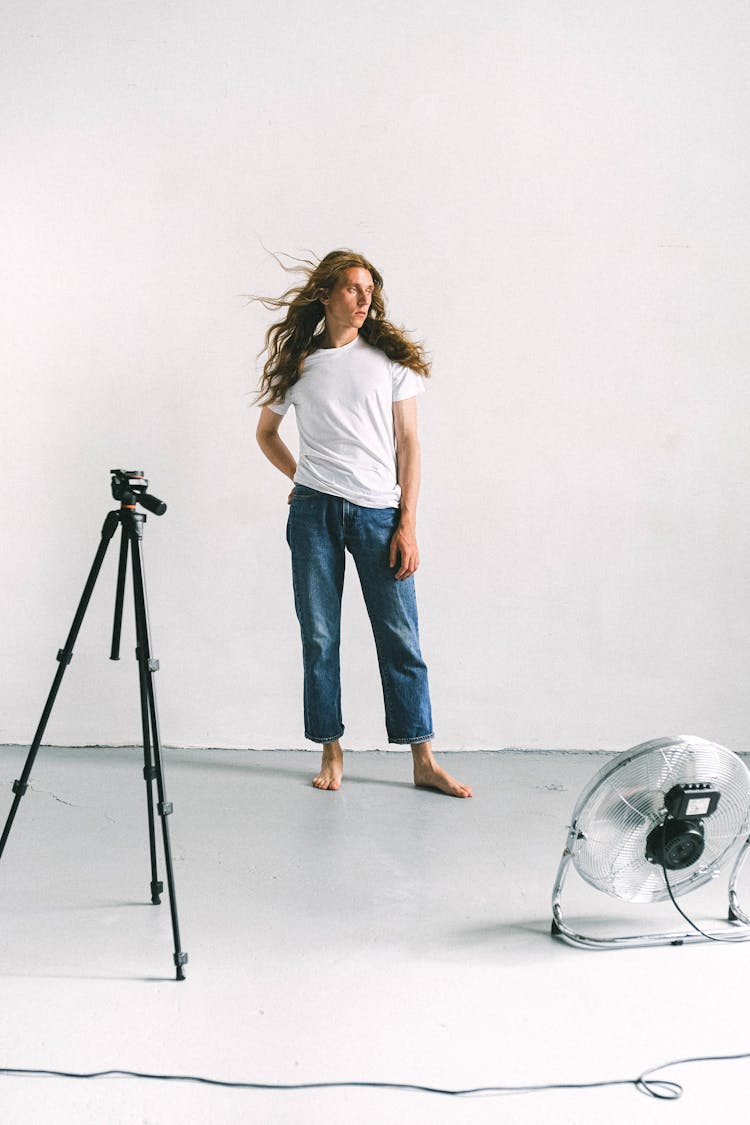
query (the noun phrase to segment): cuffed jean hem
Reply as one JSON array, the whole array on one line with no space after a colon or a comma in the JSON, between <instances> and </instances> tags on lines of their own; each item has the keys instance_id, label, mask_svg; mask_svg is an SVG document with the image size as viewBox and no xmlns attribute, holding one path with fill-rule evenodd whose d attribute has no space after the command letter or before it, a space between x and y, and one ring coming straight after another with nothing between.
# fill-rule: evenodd
<instances>
[{"instance_id":1,"label":"cuffed jean hem","mask_svg":"<svg viewBox=\"0 0 750 1125\"><path fill-rule=\"evenodd\" d=\"M305 736L307 739L316 743L323 744L337 741L344 735L344 728L342 728L339 733L329 737L317 737L305 731Z\"/></svg>"},{"instance_id":2,"label":"cuffed jean hem","mask_svg":"<svg viewBox=\"0 0 750 1125\"><path fill-rule=\"evenodd\" d=\"M389 736L388 740L390 744L399 745L417 745L434 740L434 733L407 738L393 738Z\"/></svg>"}]
</instances>

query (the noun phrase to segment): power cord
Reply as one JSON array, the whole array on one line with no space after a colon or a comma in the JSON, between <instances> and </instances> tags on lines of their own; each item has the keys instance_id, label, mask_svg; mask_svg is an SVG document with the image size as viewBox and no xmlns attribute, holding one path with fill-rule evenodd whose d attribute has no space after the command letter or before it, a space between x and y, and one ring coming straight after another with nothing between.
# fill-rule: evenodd
<instances>
[{"instance_id":1,"label":"power cord","mask_svg":"<svg viewBox=\"0 0 750 1125\"><path fill-rule=\"evenodd\" d=\"M750 1051L731 1055L701 1056L679 1059L646 1070L636 1078L580 1083L558 1083L515 1086L491 1086L462 1089L442 1088L410 1083L363 1081L340 1081L279 1084L223 1080L203 1076L149 1073L119 1069L111 1069L86 1073L45 1069L0 1067L0 1075L11 1077L51 1077L84 1080L114 1077L170 1082L189 1082L216 1087L262 1091L293 1091L349 1088L408 1091L461 1098L535 1093L548 1091L583 1090L622 1086L632 1086L641 1093L658 1100L677 1100L683 1096L684 1087L674 1080L652 1077L667 1068L693 1064L750 1059Z\"/></svg>"},{"instance_id":2,"label":"power cord","mask_svg":"<svg viewBox=\"0 0 750 1125\"><path fill-rule=\"evenodd\" d=\"M744 940L748 940L746 932L729 935L712 935L707 933L694 922L677 903L670 882L666 865L662 858L661 866L670 900L677 911L692 929L708 940L721 943L736 943ZM663 858L665 850L667 820L665 819L661 827L662 845L661 850Z\"/></svg>"},{"instance_id":3,"label":"power cord","mask_svg":"<svg viewBox=\"0 0 750 1125\"><path fill-rule=\"evenodd\" d=\"M745 933L734 936L712 935L707 933L698 926L683 910L678 904L674 896L667 873L666 868L663 868L667 889L672 903L677 911L692 928L709 941L724 943L736 943L748 939Z\"/></svg>"}]
</instances>

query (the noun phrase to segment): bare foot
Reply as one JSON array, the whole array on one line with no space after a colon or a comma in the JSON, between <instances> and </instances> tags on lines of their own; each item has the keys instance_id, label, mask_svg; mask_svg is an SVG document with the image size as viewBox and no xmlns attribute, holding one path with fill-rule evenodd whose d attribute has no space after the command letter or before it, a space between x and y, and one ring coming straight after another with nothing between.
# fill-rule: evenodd
<instances>
[{"instance_id":1,"label":"bare foot","mask_svg":"<svg viewBox=\"0 0 750 1125\"><path fill-rule=\"evenodd\" d=\"M414 786L435 789L448 795L461 798L469 798L473 796L471 788L457 781L437 764L433 756L430 744L426 743L412 747L414 762Z\"/></svg>"},{"instance_id":2,"label":"bare foot","mask_svg":"<svg viewBox=\"0 0 750 1125\"><path fill-rule=\"evenodd\" d=\"M343 753L339 743L324 744L320 773L313 780L313 786L319 789L328 790L336 790L340 789L343 773Z\"/></svg>"}]
</instances>

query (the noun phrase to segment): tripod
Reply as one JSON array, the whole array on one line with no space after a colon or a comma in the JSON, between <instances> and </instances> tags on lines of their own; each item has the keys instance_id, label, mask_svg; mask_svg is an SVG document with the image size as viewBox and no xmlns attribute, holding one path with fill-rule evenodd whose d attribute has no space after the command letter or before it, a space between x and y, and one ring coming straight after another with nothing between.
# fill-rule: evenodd
<instances>
[{"instance_id":1,"label":"tripod","mask_svg":"<svg viewBox=\"0 0 750 1125\"><path fill-rule=\"evenodd\" d=\"M59 665L20 778L13 783L14 799L0 841L1 858L19 805L26 791L39 747L64 674L73 657L73 648L110 542L119 525L121 529L119 564L116 593L111 659L118 660L128 555L132 557L132 570L144 759L143 774L146 784L151 872L151 904L159 904L164 884L158 879L157 868L153 783L156 782L157 798L156 809L161 819L164 855L174 943L174 959L177 980L184 980L184 968L189 956L181 950L168 821L174 805L166 799L153 677L160 665L151 655L141 547L146 516L135 510L138 503L159 516L166 512L166 503L147 493L148 483L142 472L111 470L113 498L120 501L120 509L108 513L101 532L101 540L65 645L57 654Z\"/></svg>"}]
</instances>

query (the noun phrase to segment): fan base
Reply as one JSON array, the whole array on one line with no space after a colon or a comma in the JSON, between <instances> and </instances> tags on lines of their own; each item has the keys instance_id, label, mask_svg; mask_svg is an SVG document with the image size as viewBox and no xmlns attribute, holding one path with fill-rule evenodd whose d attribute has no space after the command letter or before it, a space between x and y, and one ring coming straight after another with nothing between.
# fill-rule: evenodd
<instances>
[{"instance_id":1,"label":"fan base","mask_svg":"<svg viewBox=\"0 0 750 1125\"><path fill-rule=\"evenodd\" d=\"M703 927L703 934L696 931L645 934L605 937L580 933L567 924L562 915L562 890L571 860L571 854L567 848L563 853L553 894L553 915L551 927L551 935L579 948L594 949L610 949L690 944L715 939L725 942L737 942L750 940L750 918L740 906L736 891L736 881L750 848L750 838L747 839L738 856L729 883L729 903L727 925L717 930L710 930Z\"/></svg>"}]
</instances>

